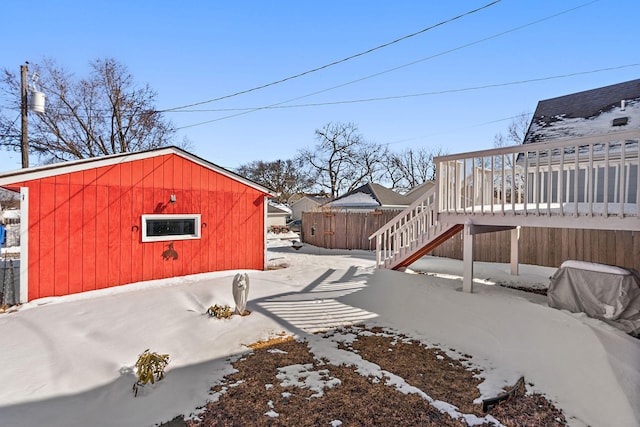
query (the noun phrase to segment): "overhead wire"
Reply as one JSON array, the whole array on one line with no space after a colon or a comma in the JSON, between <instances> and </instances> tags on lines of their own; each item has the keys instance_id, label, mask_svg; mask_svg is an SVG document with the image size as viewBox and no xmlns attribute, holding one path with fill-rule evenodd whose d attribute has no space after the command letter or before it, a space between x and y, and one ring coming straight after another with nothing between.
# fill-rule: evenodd
<instances>
[{"instance_id":1,"label":"overhead wire","mask_svg":"<svg viewBox=\"0 0 640 427\"><path fill-rule=\"evenodd\" d=\"M284 105L278 105L259 107L225 108L209 109L193 109L176 111L172 113L222 112L241 111L251 111L263 109L281 109L304 108L348 104L373 102L400 99L440 95L452 93L456 93L502 87L518 85L584 75L635 67L640 66L640 63L632 63L623 65L556 75L506 82L459 88L448 89L437 91L379 97L360 99L321 102L315 103ZM63 116L71 116L71 114L57 113ZM112 110L93 110L106 112ZM18 116L11 126L17 121Z\"/></svg>"},{"instance_id":2,"label":"overhead wire","mask_svg":"<svg viewBox=\"0 0 640 427\"><path fill-rule=\"evenodd\" d=\"M201 105L218 100L216 99L165 110L159 110L155 112L204 112L227 111L243 111L239 113L194 124L176 128L177 130L201 125L234 117L256 111L270 109L298 108L380 101L406 98L427 96L500 87L575 76L639 66L640 64L630 64L619 66L552 76L501 83L431 92L362 99L291 105L282 105L287 103L339 88L400 69L480 43L539 23L590 5L601 0L593 0L577 6L531 22L458 47L377 73L360 78L343 84L267 106L238 109L217 109L195 110L183 110L191 106ZM448 21L444 21L436 25L377 47L345 59L340 62L354 58L424 32ZM313 72L311 71L274 82L268 86ZM497 3L497 1L466 13L472 13ZM510 119L506 118L480 124L473 126L478 126ZM336 64L333 63L313 70L318 70ZM242 92L243 93L259 89L253 88ZM232 94L219 99L236 96ZM463 14L450 20L459 19Z\"/></svg>"},{"instance_id":3,"label":"overhead wire","mask_svg":"<svg viewBox=\"0 0 640 427\"><path fill-rule=\"evenodd\" d=\"M452 22L490 7L498 3L503 0L495 0L478 8L466 12L415 32L401 37L391 41L341 59L312 69L265 84L219 97L178 107L156 111L161 113L179 110L222 100L259 90L295 79L315 72L323 70L348 61L368 54L400 42L407 39L414 37L436 28Z\"/></svg>"},{"instance_id":4,"label":"overhead wire","mask_svg":"<svg viewBox=\"0 0 640 427\"><path fill-rule=\"evenodd\" d=\"M640 66L640 63L624 65L593 70L576 72L558 75L507 82L453 89L448 89L437 91L379 97L360 99L301 104L283 105L278 105L262 107L229 108L219 109L185 110L176 111L185 113L200 112L219 112L242 111L251 111L261 109L277 109L300 108L359 103L374 102L390 100L429 96L494 88L518 85L549 80L572 77L580 75L585 75Z\"/></svg>"},{"instance_id":5,"label":"overhead wire","mask_svg":"<svg viewBox=\"0 0 640 427\"><path fill-rule=\"evenodd\" d=\"M298 100L340 88L372 78L395 71L460 50L476 45L543 22L574 11L600 1L601 0L592 0L582 4L559 12L501 32L454 48L450 49L395 67L376 73L372 74L335 86L307 94L269 105L221 117L175 128L179 130L199 126L206 124L224 120L258 111L268 109ZM190 104L193 106L202 104Z\"/></svg>"},{"instance_id":6,"label":"overhead wire","mask_svg":"<svg viewBox=\"0 0 640 427\"><path fill-rule=\"evenodd\" d=\"M494 5L503 0L495 0L475 9L471 10L435 24L410 34L403 36L391 41L341 59L279 80L216 98L208 100L171 108L151 111L154 113L179 112L187 108L214 102L234 97L243 94L259 90L307 75L348 61L357 58L416 36L464 17L478 12Z\"/></svg>"},{"instance_id":7,"label":"overhead wire","mask_svg":"<svg viewBox=\"0 0 640 427\"><path fill-rule=\"evenodd\" d=\"M458 127L456 130L458 131L480 127L487 125L516 119L524 115L530 115L532 114L529 110L528 112L522 113L512 116L499 119L496 119L480 123L473 124L466 126ZM426 138L432 137L444 134L448 134L450 132L438 132L410 138L406 138L401 140L393 141L382 144L387 146L390 145L409 141Z\"/></svg>"},{"instance_id":8,"label":"overhead wire","mask_svg":"<svg viewBox=\"0 0 640 427\"><path fill-rule=\"evenodd\" d=\"M441 94L453 92L473 90L524 83L540 80L558 78L635 66L634 64L557 76L484 86L449 90L444 91L402 95L356 100L339 101L320 103L302 104L287 106L283 104L333 90L339 88L388 73L456 51L506 34L527 27L592 4L601 0L594 0L540 19L449 50L405 64L335 86L270 105L260 107L242 108L184 110L187 108L212 102L256 90L299 77L366 54L399 42L408 38L413 37L434 28L492 6L502 0L496 0L485 5L421 30L340 60L317 68L264 85L221 97L184 106L161 110L154 110L155 113L170 112L209 112L242 111L242 113L218 118L177 128L181 129L196 126L230 118L247 113L266 109L293 108L366 102Z\"/></svg>"}]
</instances>

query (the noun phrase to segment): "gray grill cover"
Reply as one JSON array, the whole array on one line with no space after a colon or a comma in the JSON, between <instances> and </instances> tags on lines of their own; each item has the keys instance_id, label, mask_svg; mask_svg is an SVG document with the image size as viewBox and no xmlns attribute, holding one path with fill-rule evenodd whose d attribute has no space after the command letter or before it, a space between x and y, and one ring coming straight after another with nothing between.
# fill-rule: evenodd
<instances>
[{"instance_id":1,"label":"gray grill cover","mask_svg":"<svg viewBox=\"0 0 640 427\"><path fill-rule=\"evenodd\" d=\"M640 273L636 270L579 261L565 261L551 278L548 293L548 305L554 308L567 310L575 313L582 312L591 317L600 319L634 336L640 336Z\"/></svg>"}]
</instances>

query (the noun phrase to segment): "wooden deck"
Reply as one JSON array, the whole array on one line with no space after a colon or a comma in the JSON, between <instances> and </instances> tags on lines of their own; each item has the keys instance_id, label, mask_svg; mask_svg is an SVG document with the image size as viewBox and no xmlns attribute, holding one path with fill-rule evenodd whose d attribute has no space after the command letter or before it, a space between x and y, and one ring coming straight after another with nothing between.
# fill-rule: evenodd
<instances>
[{"instance_id":1,"label":"wooden deck","mask_svg":"<svg viewBox=\"0 0 640 427\"><path fill-rule=\"evenodd\" d=\"M601 136L561 140L550 143L528 144L505 148L443 156L435 159L437 173L436 186L372 235L369 239L375 239L377 267L396 269L410 264L464 227L465 264L472 274L473 246L473 235L512 228L512 272L517 273L517 230L518 226L639 231L638 202L640 198L640 130Z\"/></svg>"}]
</instances>

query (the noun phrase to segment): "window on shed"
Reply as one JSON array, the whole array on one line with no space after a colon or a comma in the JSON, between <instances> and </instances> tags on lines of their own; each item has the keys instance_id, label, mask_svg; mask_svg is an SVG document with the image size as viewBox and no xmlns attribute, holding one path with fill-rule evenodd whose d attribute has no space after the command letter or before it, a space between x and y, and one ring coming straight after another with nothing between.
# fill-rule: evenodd
<instances>
[{"instance_id":1,"label":"window on shed","mask_svg":"<svg viewBox=\"0 0 640 427\"><path fill-rule=\"evenodd\" d=\"M164 241L177 240L196 239L200 239L200 214L171 214L163 215L142 215L142 242Z\"/></svg>"}]
</instances>

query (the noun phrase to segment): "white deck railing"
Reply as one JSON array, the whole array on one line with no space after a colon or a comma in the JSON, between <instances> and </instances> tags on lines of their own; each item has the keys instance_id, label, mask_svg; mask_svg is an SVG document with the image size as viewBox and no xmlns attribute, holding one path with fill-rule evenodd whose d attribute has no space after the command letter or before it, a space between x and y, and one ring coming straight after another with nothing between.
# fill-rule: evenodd
<instances>
[{"instance_id":1,"label":"white deck railing","mask_svg":"<svg viewBox=\"0 0 640 427\"><path fill-rule=\"evenodd\" d=\"M640 198L640 176L638 169L640 131L601 136L566 140L549 143L526 144L512 147L446 156L436 158L439 213L476 214L488 214L539 215L624 217L637 215L637 203Z\"/></svg>"},{"instance_id":2,"label":"white deck railing","mask_svg":"<svg viewBox=\"0 0 640 427\"><path fill-rule=\"evenodd\" d=\"M434 159L437 173L436 186L369 237L376 242L376 266L393 268L437 238L443 236L453 226L441 223L442 214L449 224L462 224L470 216L500 215L526 219L532 216L563 217L616 217L625 221L630 217L638 218L637 204L640 199L640 176L639 169L640 147L640 130L602 136L562 140L551 143L539 143L438 157ZM527 221L519 221L508 225L523 225ZM634 229L640 227L634 223Z\"/></svg>"}]
</instances>

